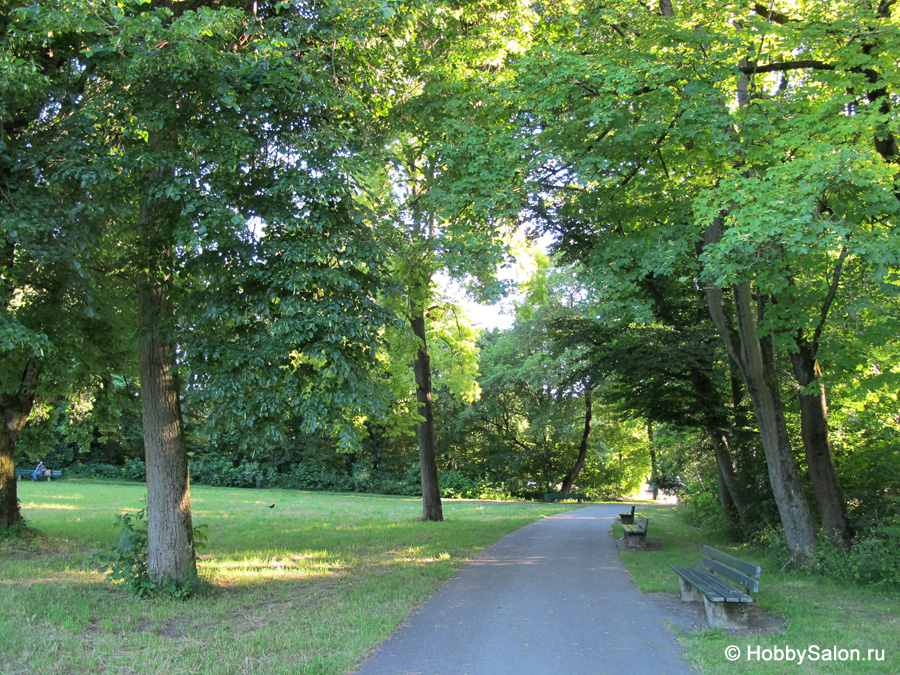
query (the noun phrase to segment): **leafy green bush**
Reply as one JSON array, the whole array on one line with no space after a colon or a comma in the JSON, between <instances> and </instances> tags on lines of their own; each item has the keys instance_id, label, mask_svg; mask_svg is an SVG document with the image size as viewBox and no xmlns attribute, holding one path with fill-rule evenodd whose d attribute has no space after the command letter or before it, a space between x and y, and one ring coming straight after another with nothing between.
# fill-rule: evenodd
<instances>
[{"instance_id":1,"label":"leafy green bush","mask_svg":"<svg viewBox=\"0 0 900 675\"><path fill-rule=\"evenodd\" d=\"M876 586L896 590L900 589L900 538L896 532L888 531L874 532L855 538L850 551L845 551L828 542L821 542L811 567L813 571L835 579L839 581Z\"/></svg>"},{"instance_id":2,"label":"leafy green bush","mask_svg":"<svg viewBox=\"0 0 900 675\"><path fill-rule=\"evenodd\" d=\"M105 478L115 479L123 477L121 466L99 463L85 463L77 462L68 469L72 474L83 476Z\"/></svg>"},{"instance_id":3,"label":"leafy green bush","mask_svg":"<svg viewBox=\"0 0 900 675\"><path fill-rule=\"evenodd\" d=\"M439 477L441 496L448 498L471 498L477 495L478 491L478 486L477 482L465 476L459 470L449 470L441 473Z\"/></svg>"},{"instance_id":4,"label":"leafy green bush","mask_svg":"<svg viewBox=\"0 0 900 675\"><path fill-rule=\"evenodd\" d=\"M258 462L242 462L236 466L230 458L214 456L207 456L192 460L190 466L192 482L222 487L258 488L268 484L267 473Z\"/></svg>"},{"instance_id":5,"label":"leafy green bush","mask_svg":"<svg viewBox=\"0 0 900 675\"><path fill-rule=\"evenodd\" d=\"M196 582L187 584L170 579L163 582L157 582L150 578L147 566L148 548L147 516L145 508L135 514L123 513L117 517L115 526L120 528L119 536L116 546L107 553L93 554L87 558L86 564L107 574L112 580L127 584L134 597L169 597L179 599L187 599L196 589ZM193 529L194 549L205 547L207 536L207 525L200 525Z\"/></svg>"},{"instance_id":6,"label":"leafy green bush","mask_svg":"<svg viewBox=\"0 0 900 675\"><path fill-rule=\"evenodd\" d=\"M122 476L123 477L129 480L142 481L146 481L146 466L143 460L135 458L127 461L120 471Z\"/></svg>"}]
</instances>

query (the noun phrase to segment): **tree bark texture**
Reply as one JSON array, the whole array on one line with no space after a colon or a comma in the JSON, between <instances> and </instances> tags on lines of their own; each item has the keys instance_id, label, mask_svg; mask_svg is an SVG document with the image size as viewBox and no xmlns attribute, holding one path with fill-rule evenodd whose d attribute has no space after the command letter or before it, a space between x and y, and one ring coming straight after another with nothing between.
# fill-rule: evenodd
<instances>
[{"instance_id":1,"label":"tree bark texture","mask_svg":"<svg viewBox=\"0 0 900 675\"><path fill-rule=\"evenodd\" d=\"M815 531L811 514L802 487L796 462L789 439L777 374L774 350L768 337L757 337L757 308L753 298L749 281L733 286L733 294L737 318L740 350L737 361L741 367L754 410L767 463L769 478L791 553L798 562L803 563L816 548Z\"/></svg>"},{"instance_id":2,"label":"tree bark texture","mask_svg":"<svg viewBox=\"0 0 900 675\"><path fill-rule=\"evenodd\" d=\"M24 367L18 389L12 393L0 395L0 531L10 528L21 522L21 515L19 511L14 461L15 446L30 415L34 403L35 391L40 375L41 367L37 361L29 360Z\"/></svg>"},{"instance_id":3,"label":"tree bark texture","mask_svg":"<svg viewBox=\"0 0 900 675\"><path fill-rule=\"evenodd\" d=\"M413 332L420 343L413 365L417 389L418 414L422 418L417 427L417 434L423 502L423 521L443 521L436 453L432 385L430 358L427 345L425 327L425 317L423 309L417 309L410 321Z\"/></svg>"},{"instance_id":4,"label":"tree bark texture","mask_svg":"<svg viewBox=\"0 0 900 675\"><path fill-rule=\"evenodd\" d=\"M575 465L572 468L566 475L563 480L560 492L566 494L570 491L578 477L585 463L590 436L592 428L592 390L586 386L584 399L585 405L585 412L583 432Z\"/></svg>"},{"instance_id":5,"label":"tree bark texture","mask_svg":"<svg viewBox=\"0 0 900 675\"><path fill-rule=\"evenodd\" d=\"M148 573L155 582L170 580L184 584L193 583L197 577L191 509L189 474L175 352L174 333L173 280L174 258L172 224L177 213L176 208L166 200L145 197L140 214L141 243L145 260L137 279L139 335L141 339L139 366L148 499ZM158 148L174 142L164 131L150 134L149 146ZM163 168L148 172L144 183L150 188L164 177Z\"/></svg>"},{"instance_id":6,"label":"tree bark texture","mask_svg":"<svg viewBox=\"0 0 900 675\"><path fill-rule=\"evenodd\" d=\"M141 332L144 336L140 351L139 365L148 493L148 570L152 579L159 581L170 579L179 582L193 582L197 576L193 538L189 477L174 347L160 327L172 314L167 279L152 275L143 278L139 294L139 304Z\"/></svg>"},{"instance_id":7,"label":"tree bark texture","mask_svg":"<svg viewBox=\"0 0 900 675\"><path fill-rule=\"evenodd\" d=\"M801 413L801 434L806 456L808 471L823 528L831 541L843 549L849 549L852 537L845 510L845 502L834 467L829 442L825 393L823 388L816 394L803 393L802 389L818 380L816 363L808 343L802 343L797 352L791 353L791 359L797 383L801 389L798 393Z\"/></svg>"}]
</instances>

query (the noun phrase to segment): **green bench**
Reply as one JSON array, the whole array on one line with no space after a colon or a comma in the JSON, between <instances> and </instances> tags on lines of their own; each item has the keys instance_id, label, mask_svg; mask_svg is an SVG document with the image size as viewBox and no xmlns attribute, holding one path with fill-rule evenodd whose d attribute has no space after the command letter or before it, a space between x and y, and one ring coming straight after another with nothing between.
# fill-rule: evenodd
<instances>
[{"instance_id":1,"label":"green bench","mask_svg":"<svg viewBox=\"0 0 900 675\"><path fill-rule=\"evenodd\" d=\"M708 625L712 628L746 628L748 624L748 607L754 600L748 593L758 593L761 567L704 545L701 566L694 567L682 566L671 566L679 578L682 601L704 601ZM736 588L731 582L739 585L743 590Z\"/></svg>"},{"instance_id":2,"label":"green bench","mask_svg":"<svg viewBox=\"0 0 900 675\"><path fill-rule=\"evenodd\" d=\"M31 479L35 470L31 469L15 469L15 475L18 480ZM48 472L39 474L37 478L44 478L49 481L53 478L57 478L61 477L62 471L60 470L51 470Z\"/></svg>"},{"instance_id":3,"label":"green bench","mask_svg":"<svg viewBox=\"0 0 900 675\"><path fill-rule=\"evenodd\" d=\"M625 524L633 524L634 522L635 505L632 505L631 508L630 513L619 513L620 522L624 525Z\"/></svg>"},{"instance_id":4,"label":"green bench","mask_svg":"<svg viewBox=\"0 0 900 675\"><path fill-rule=\"evenodd\" d=\"M587 495L582 493L544 493L544 500L552 502L555 501L561 501L567 499L577 499L577 503L582 503L582 500L587 500Z\"/></svg>"},{"instance_id":5,"label":"green bench","mask_svg":"<svg viewBox=\"0 0 900 675\"><path fill-rule=\"evenodd\" d=\"M633 524L622 524L625 547L629 549L646 549L646 536L649 522L649 518L641 515L635 515Z\"/></svg>"}]
</instances>

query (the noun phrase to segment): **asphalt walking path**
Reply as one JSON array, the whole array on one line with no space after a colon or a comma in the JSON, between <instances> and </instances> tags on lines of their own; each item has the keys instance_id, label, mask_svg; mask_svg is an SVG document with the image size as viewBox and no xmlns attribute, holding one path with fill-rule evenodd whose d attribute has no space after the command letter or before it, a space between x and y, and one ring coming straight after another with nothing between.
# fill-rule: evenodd
<instances>
[{"instance_id":1,"label":"asphalt walking path","mask_svg":"<svg viewBox=\"0 0 900 675\"><path fill-rule=\"evenodd\" d=\"M664 622L664 610L648 602L632 582L621 561L610 528L622 505L595 505L537 521L503 538L461 569L447 585L362 664L356 675L686 675L692 672L676 640Z\"/></svg>"}]
</instances>

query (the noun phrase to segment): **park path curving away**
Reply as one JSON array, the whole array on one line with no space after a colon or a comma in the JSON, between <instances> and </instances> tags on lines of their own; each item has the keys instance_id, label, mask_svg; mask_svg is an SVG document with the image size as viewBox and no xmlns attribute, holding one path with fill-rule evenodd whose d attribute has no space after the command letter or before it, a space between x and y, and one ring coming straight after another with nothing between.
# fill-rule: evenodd
<instances>
[{"instance_id":1,"label":"park path curving away","mask_svg":"<svg viewBox=\"0 0 900 675\"><path fill-rule=\"evenodd\" d=\"M503 538L461 569L447 585L361 665L355 675L687 675L693 671L681 655L680 646L665 624L663 611L646 600L634 586L619 557L615 541L609 532L621 505L596 505L547 518L529 525Z\"/></svg>"}]
</instances>

